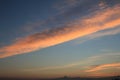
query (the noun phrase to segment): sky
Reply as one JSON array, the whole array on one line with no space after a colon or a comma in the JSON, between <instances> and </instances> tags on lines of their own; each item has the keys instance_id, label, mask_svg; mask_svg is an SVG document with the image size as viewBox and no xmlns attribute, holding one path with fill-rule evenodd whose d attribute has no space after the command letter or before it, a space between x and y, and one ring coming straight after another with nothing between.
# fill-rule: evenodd
<instances>
[{"instance_id":1,"label":"sky","mask_svg":"<svg viewBox=\"0 0 120 80\"><path fill-rule=\"evenodd\" d=\"M100 77L120 75L120 0L0 0L0 77L4 77L27 78L53 78L66 76L73 77Z\"/></svg>"}]
</instances>

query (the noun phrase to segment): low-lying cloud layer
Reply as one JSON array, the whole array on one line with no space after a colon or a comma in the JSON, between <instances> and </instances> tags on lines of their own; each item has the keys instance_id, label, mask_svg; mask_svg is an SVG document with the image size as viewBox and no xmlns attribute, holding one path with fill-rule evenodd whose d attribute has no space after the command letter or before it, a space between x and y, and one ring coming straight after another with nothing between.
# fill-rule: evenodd
<instances>
[{"instance_id":1,"label":"low-lying cloud layer","mask_svg":"<svg viewBox=\"0 0 120 80\"><path fill-rule=\"evenodd\" d=\"M92 12L88 15L86 15L86 16L69 23L68 23L61 27L48 30L42 32L27 36L23 38L19 39L11 44L12 45L5 46L0 48L0 58L3 58L19 54L27 53L30 52L44 48L52 46L68 41L85 36L95 32L103 30L112 28L119 27L120 23L120 5L116 5L112 7L108 7L104 9L99 10Z\"/></svg>"},{"instance_id":2,"label":"low-lying cloud layer","mask_svg":"<svg viewBox=\"0 0 120 80\"><path fill-rule=\"evenodd\" d=\"M107 64L99 65L88 70L85 71L87 72L93 72L102 70L110 68L120 68L120 63L110 63L112 64Z\"/></svg>"},{"instance_id":3,"label":"low-lying cloud layer","mask_svg":"<svg viewBox=\"0 0 120 80\"><path fill-rule=\"evenodd\" d=\"M52 70L52 71L58 69L67 69L72 68L78 66L81 68L82 68L86 69L82 71L85 72L89 72L94 70L92 69L94 69L99 66L100 66L102 65L98 65L93 67L94 66L90 67L89 66L87 67L82 65L86 65L87 63L87 65L94 64L96 62L101 62L99 61L104 60L105 62L106 57L109 57L109 59L113 58L117 56L118 56L118 59L120 57L120 53L105 53L100 55L91 56L85 59L81 60L80 61L69 64L67 64L59 66L50 66L44 67L30 68L24 69L24 71L45 71L43 70L47 71ZM111 64L115 64L117 63L113 63ZM109 64L105 64L103 65L107 65ZM116 66L111 66L114 67ZM89 67L89 71L88 69Z\"/></svg>"}]
</instances>

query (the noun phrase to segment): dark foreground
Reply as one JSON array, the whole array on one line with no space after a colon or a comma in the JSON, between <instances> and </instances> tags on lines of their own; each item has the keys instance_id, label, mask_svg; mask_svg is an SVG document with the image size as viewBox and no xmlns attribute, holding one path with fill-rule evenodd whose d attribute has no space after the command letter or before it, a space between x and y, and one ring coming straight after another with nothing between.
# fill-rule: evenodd
<instances>
[{"instance_id":1,"label":"dark foreground","mask_svg":"<svg viewBox=\"0 0 120 80\"><path fill-rule=\"evenodd\" d=\"M0 80L120 80L120 76L113 76L115 77L111 77L97 78L79 78L81 77L73 78L65 77L61 78L49 79L28 79L14 78L0 78Z\"/></svg>"}]
</instances>

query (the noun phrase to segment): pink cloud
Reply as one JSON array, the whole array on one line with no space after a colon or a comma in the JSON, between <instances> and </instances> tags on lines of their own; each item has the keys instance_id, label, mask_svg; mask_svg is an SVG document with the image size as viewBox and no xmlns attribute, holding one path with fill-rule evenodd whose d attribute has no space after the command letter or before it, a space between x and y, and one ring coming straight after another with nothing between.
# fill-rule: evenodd
<instances>
[{"instance_id":1,"label":"pink cloud","mask_svg":"<svg viewBox=\"0 0 120 80\"><path fill-rule=\"evenodd\" d=\"M87 72L94 72L106 69L111 68L118 68L119 67L120 69L120 63L110 63L112 64L107 64L99 65L95 66L88 70L85 71Z\"/></svg>"},{"instance_id":2,"label":"pink cloud","mask_svg":"<svg viewBox=\"0 0 120 80\"><path fill-rule=\"evenodd\" d=\"M42 32L27 36L23 38L19 39L11 44L0 48L0 58L3 58L19 54L22 54L38 50L44 48L56 45L78 38L88 35L95 32L107 29L118 27L119 24L120 26L120 5L116 5L116 6L106 8L102 10L98 11L96 11L92 13L86 17L84 17L74 21L74 22L66 24L67 25L59 28L56 28L51 30L47 30Z\"/></svg>"}]
</instances>

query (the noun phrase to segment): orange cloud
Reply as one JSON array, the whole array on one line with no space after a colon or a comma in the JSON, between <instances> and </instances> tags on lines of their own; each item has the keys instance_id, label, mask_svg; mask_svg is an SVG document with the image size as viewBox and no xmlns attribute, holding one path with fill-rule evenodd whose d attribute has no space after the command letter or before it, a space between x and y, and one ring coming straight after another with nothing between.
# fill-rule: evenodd
<instances>
[{"instance_id":1,"label":"orange cloud","mask_svg":"<svg viewBox=\"0 0 120 80\"><path fill-rule=\"evenodd\" d=\"M72 23L66 24L66 26L61 27L49 30L48 30L38 33L19 39L10 45L6 46L0 48L0 58L3 58L19 54L27 53L30 52L44 48L52 46L68 41L81 37L85 36L98 31L112 28L119 27L118 25L120 25L120 5L115 5L117 6L110 7L97 11L96 11L92 13L86 17L83 17L77 20L76 20Z\"/></svg>"},{"instance_id":2,"label":"orange cloud","mask_svg":"<svg viewBox=\"0 0 120 80\"><path fill-rule=\"evenodd\" d=\"M120 63L114 63L110 64L105 64L96 66L88 70L85 71L88 72L93 72L102 70L110 68L114 68L118 67L116 68L120 67Z\"/></svg>"}]
</instances>

